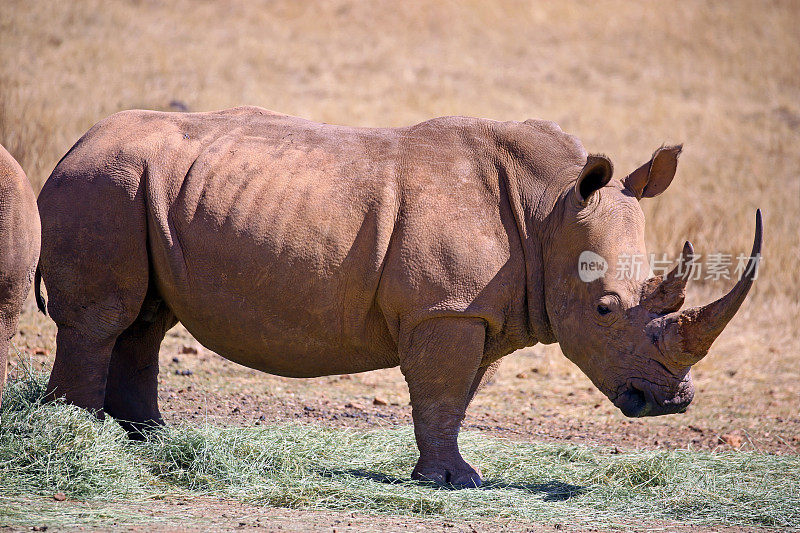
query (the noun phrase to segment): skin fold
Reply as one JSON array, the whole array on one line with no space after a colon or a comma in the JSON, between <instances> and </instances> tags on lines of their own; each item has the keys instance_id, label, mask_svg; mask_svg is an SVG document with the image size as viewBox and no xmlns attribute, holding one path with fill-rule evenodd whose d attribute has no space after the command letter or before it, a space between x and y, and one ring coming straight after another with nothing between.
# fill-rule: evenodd
<instances>
[{"instance_id":1,"label":"skin fold","mask_svg":"<svg viewBox=\"0 0 800 533\"><path fill-rule=\"evenodd\" d=\"M134 436L162 420L157 403L158 348L167 330L179 321L206 347L235 362L270 373L294 377L310 377L400 366L409 386L416 439L421 454L412 477L460 486L479 486L480 474L460 457L456 438L468 404L503 356L528 345L557 342L608 397L630 416L676 412L692 401L688 366L661 353L644 330L655 318L663 318L663 331L681 340L678 321L655 309L682 299L682 278L579 281L577 268L580 251L593 250L609 259L622 252L644 253L644 220L638 199L663 192L674 174L679 147L662 149L623 181L612 179L611 163L602 156L589 156L577 140L549 121L504 122L449 116L397 129L355 128L316 123L253 107L209 113L122 112L103 120L83 136L56 167L39 196L43 240L40 268L49 293L49 312L58 326L57 352L48 392L88 409L117 417ZM596 317L601 298L614 300L607 317Z\"/></svg>"},{"instance_id":2,"label":"skin fold","mask_svg":"<svg viewBox=\"0 0 800 533\"><path fill-rule=\"evenodd\" d=\"M15 159L8 153L4 147L0 146L0 403L6 378L8 355L11 339L16 331L20 312L30 289L39 255L40 243L40 226L35 197L25 173Z\"/></svg>"}]
</instances>

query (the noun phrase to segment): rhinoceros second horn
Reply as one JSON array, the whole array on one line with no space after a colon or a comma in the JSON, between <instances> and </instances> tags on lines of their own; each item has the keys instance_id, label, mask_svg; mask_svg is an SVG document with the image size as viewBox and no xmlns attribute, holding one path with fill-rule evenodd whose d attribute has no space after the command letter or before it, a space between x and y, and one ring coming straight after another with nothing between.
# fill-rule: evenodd
<instances>
[{"instance_id":1,"label":"rhinoceros second horn","mask_svg":"<svg viewBox=\"0 0 800 533\"><path fill-rule=\"evenodd\" d=\"M687 366L694 365L706 356L712 344L734 316L744 301L757 276L757 271L761 256L762 238L762 218L761 211L757 209L754 242L748 263L736 285L724 296L706 306L694 307L663 317L661 327L665 339L666 351L673 353L677 363Z\"/></svg>"}]
</instances>

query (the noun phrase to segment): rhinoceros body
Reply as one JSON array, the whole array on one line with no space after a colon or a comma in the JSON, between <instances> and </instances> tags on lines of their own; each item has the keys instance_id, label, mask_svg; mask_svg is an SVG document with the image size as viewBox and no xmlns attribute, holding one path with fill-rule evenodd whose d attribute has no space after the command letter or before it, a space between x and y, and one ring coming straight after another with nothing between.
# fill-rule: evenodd
<instances>
[{"instance_id":1,"label":"rhinoceros body","mask_svg":"<svg viewBox=\"0 0 800 533\"><path fill-rule=\"evenodd\" d=\"M118 144L138 162L125 168L131 180L127 185L141 191L138 224L148 230L123 232L130 259L140 266L140 291L146 287L149 267L160 298L202 344L237 362L275 374L304 377L363 371L399 365L398 342L401 329L408 330L427 319L440 316L471 317L486 321L491 335L486 359L496 358L534 341L525 328L525 264L511 206L499 186L496 148L480 138L486 129L499 127L475 120L445 119L402 130L361 129L324 125L257 110L241 110L204 116L139 114L130 117L142 139ZM158 155L148 155L148 131L162 139ZM582 153L568 154L580 165ZM484 153L476 159L475 148Z\"/></svg>"},{"instance_id":2,"label":"rhinoceros body","mask_svg":"<svg viewBox=\"0 0 800 533\"><path fill-rule=\"evenodd\" d=\"M49 310L54 319L91 315L92 310L76 309L74 292L87 293L87 283L124 287L124 294L112 290L96 312L104 315L87 327L96 332L106 326L113 331L159 301L206 346L234 361L275 374L304 377L356 372L399 365L399 335L434 317L464 317L484 321L488 329L485 363L538 340L528 327L525 254L507 183L514 158L503 145L523 133L540 154L541 180L564 173L564 186L578 174L586 156L578 142L549 123L506 123L464 118L437 119L406 129L352 128L320 124L252 107L208 114L120 113L94 127L64 158L42 192L39 203L45 221L42 269L50 295Z\"/></svg>"},{"instance_id":3,"label":"rhinoceros body","mask_svg":"<svg viewBox=\"0 0 800 533\"><path fill-rule=\"evenodd\" d=\"M523 346L564 339L565 351L625 413L644 414L643 402L669 413L691 401L687 367L651 398L627 388L619 367L598 367L594 353L584 358L568 339L580 320L571 301L604 293L601 279L589 290L577 282L576 259L582 249L610 250L579 221L593 199L623 195L633 214L622 218L642 226L636 195L611 178L610 162L588 156L579 142L548 121L500 122L460 117L436 119L403 129L368 129L320 124L256 108L239 108L222 112L188 114L133 111L116 114L93 127L60 162L39 196L43 241L40 269L48 288L50 313L58 326L57 353L49 393L124 420L132 433L161 420L156 401L158 349L166 330L179 321L205 346L236 362L274 374L307 377L400 366L409 385L420 458L413 476L461 485L480 484L480 477L459 455L455 438L467 404L499 358ZM662 165L655 155L644 175L634 176L627 186L664 190ZM626 249L643 247L643 227L631 227L611 236ZM669 319L649 306L640 330L654 318ZM638 291L634 302L621 297L620 305L640 306Z\"/></svg>"},{"instance_id":4,"label":"rhinoceros body","mask_svg":"<svg viewBox=\"0 0 800 533\"><path fill-rule=\"evenodd\" d=\"M19 315L30 288L39 254L40 242L40 227L35 197L25 174L15 159L0 145L0 402L5 382L10 341L16 331Z\"/></svg>"}]
</instances>

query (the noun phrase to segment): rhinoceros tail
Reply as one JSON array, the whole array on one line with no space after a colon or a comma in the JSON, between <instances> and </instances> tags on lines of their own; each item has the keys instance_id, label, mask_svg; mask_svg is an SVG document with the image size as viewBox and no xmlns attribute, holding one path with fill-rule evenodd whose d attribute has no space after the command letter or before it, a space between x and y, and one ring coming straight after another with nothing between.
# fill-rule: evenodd
<instances>
[{"instance_id":1,"label":"rhinoceros tail","mask_svg":"<svg viewBox=\"0 0 800 533\"><path fill-rule=\"evenodd\" d=\"M34 280L34 293L37 306L40 311L46 316L47 314L47 309L46 302L42 294L41 289L41 283L42 279L39 265L37 263Z\"/></svg>"}]
</instances>

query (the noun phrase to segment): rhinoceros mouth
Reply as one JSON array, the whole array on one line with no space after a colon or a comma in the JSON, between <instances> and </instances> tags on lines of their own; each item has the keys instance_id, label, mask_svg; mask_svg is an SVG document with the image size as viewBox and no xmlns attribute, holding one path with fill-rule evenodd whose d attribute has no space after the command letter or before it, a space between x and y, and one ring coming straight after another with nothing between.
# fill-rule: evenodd
<instances>
[{"instance_id":1,"label":"rhinoceros mouth","mask_svg":"<svg viewBox=\"0 0 800 533\"><path fill-rule=\"evenodd\" d=\"M616 407L627 417L632 418L636 418L646 416L651 409L651 405L644 392L636 388L629 386L618 395L613 402Z\"/></svg>"},{"instance_id":2,"label":"rhinoceros mouth","mask_svg":"<svg viewBox=\"0 0 800 533\"><path fill-rule=\"evenodd\" d=\"M614 399L613 403L626 417L635 418L673 414L686 412L688 406L692 399L691 394L686 397L678 396L666 401L658 401L655 394L645 386L643 387L636 384L629 383L623 389Z\"/></svg>"}]
</instances>

